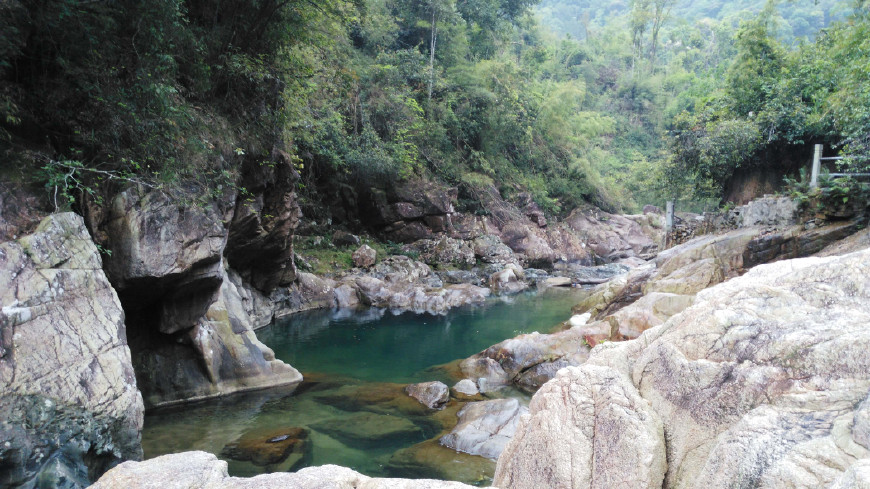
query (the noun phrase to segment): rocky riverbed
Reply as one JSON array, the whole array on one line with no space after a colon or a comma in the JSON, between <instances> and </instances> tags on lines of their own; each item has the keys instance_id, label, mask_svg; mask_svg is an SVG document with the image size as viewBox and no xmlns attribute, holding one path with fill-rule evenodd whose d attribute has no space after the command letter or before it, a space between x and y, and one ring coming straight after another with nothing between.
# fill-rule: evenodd
<instances>
[{"instance_id":1,"label":"rocky riverbed","mask_svg":"<svg viewBox=\"0 0 870 489\"><path fill-rule=\"evenodd\" d=\"M487 217L455 212L456 195L447 189L423 183L379 193L376 189L356 195L358 214L347 219L402 244L405 255L378 256L366 248L354 249L355 267L319 277L295 268L294 236L320 231L302 219L293 189L293 166L286 160L268 168L247 168L242 176L250 193L244 199L232 193L193 205L182 189L164 192L134 187L120 190L102 205L85 205L82 217L70 213L46 214L8 199L0 203L4 243L0 244L0 333L0 376L6 381L0 399L6 443L0 449L3 485L22 485L38 479L63 487L80 487L119 461L139 458L142 410L267 388L294 389L303 376L258 339L256 330L286 315L313 308L355 307L440 313L454 307L480 302L490 295L511 295L532 286L602 283L579 305L564 332L531 334L505 341L471 357L459 366L466 393L453 389L453 399L475 403L477 396L507 385L534 392L568 366L587 365L596 344L642 340L648 331L665 326L700 303L701 291L724 281L725 285L758 264L812 254L856 232L861 220L827 223L817 220L789 228L755 208L764 225L701 237L665 251L659 213L619 217L593 209L577 209L560 221L549 222L528 198L507 202L493 191ZM445 424L446 445L492 457L511 430L516 416L476 420L468 407L456 433ZM432 454L432 439L396 460L417 460ZM864 243L860 237L833 246L828 253L843 253ZM305 446L304 435L280 439L290 452ZM236 453L253 439L235 437L230 452ZM626 386L622 395L631 404L635 394Z\"/></svg>"}]
</instances>

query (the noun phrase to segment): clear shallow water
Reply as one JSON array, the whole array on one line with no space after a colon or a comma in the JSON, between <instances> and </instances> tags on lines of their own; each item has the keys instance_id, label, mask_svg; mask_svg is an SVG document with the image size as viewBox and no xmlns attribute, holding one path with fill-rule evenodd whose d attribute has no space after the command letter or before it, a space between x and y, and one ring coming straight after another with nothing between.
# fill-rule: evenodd
<instances>
[{"instance_id":1,"label":"clear shallow water","mask_svg":"<svg viewBox=\"0 0 870 489\"><path fill-rule=\"evenodd\" d=\"M307 380L294 391L275 389L153 412L146 415L142 441L146 458L187 450L207 450L228 461L231 475L248 476L265 472L295 469L309 465L336 464L348 466L372 476L434 477L486 483L494 464L481 458L458 454L428 441L453 424L460 405L453 402L446 410L432 414L401 392L405 383L440 380L453 385L448 370L432 367L465 358L507 338L533 331L548 332L568 317L581 292L570 289L547 289L540 293L527 293L505 299L492 299L484 305L456 308L444 316L409 313L395 315L387 311L319 311L291 316L257 332L259 338L276 352L276 356L300 370ZM292 455L286 462L274 463L270 460L240 461L231 448L251 439L260 441L258 447L273 451L279 444L262 442L289 433L298 426L307 432L304 455Z\"/></svg>"}]
</instances>

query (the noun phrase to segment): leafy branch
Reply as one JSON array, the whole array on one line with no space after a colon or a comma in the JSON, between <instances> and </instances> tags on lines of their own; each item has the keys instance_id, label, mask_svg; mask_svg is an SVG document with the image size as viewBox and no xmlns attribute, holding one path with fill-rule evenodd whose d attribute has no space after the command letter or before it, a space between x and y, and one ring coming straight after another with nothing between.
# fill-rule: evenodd
<instances>
[{"instance_id":1,"label":"leafy branch","mask_svg":"<svg viewBox=\"0 0 870 489\"><path fill-rule=\"evenodd\" d=\"M104 170L87 166L79 160L60 160L48 159L48 161L42 168L46 182L46 188L53 189L52 196L52 202L56 212L59 208L58 199L59 195L69 203L74 203L76 199L73 193L77 191L91 196L99 202L101 200L96 190L96 185L90 184L95 180L117 181L141 185L152 189L159 188L155 184L138 177L130 169L120 170ZM138 169L139 165L135 162L129 160L130 166L134 169Z\"/></svg>"}]
</instances>

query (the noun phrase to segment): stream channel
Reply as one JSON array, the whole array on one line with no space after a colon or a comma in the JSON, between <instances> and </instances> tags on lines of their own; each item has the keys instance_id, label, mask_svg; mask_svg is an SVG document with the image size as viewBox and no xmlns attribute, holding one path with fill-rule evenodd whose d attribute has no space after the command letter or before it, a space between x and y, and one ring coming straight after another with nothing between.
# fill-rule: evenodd
<instances>
[{"instance_id":1,"label":"stream channel","mask_svg":"<svg viewBox=\"0 0 870 489\"><path fill-rule=\"evenodd\" d=\"M409 383L439 380L451 386L458 380L455 360L463 359L505 339L533 331L549 332L569 317L582 292L575 289L548 288L505 298L492 298L482 305L459 307L442 316L409 312L398 314L374 309L357 311L341 310L308 312L289 316L257 332L259 339L275 351L276 357L300 369L306 380L294 390L272 389L146 413L142 444L146 458L188 450L205 450L228 462L230 475L247 476L325 464L345 465L369 476L452 479L474 484L489 484L495 462L440 447L436 439L456 423L456 414L463 404L452 400L444 410L433 413L401 390ZM518 397L527 404L528 396L514 390L502 390L491 397Z\"/></svg>"}]
</instances>

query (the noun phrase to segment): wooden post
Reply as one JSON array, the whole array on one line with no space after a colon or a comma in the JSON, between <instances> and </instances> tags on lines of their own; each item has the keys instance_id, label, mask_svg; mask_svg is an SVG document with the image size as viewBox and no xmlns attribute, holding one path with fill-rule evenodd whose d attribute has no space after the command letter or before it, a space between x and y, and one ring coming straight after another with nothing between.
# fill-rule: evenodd
<instances>
[{"instance_id":1,"label":"wooden post","mask_svg":"<svg viewBox=\"0 0 870 489\"><path fill-rule=\"evenodd\" d=\"M674 201L666 201L666 229L669 233L673 229L674 221Z\"/></svg>"},{"instance_id":2,"label":"wooden post","mask_svg":"<svg viewBox=\"0 0 870 489\"><path fill-rule=\"evenodd\" d=\"M820 172L820 165L823 147L824 146L820 144L816 144L814 147L814 152L812 165L811 176L810 188L814 188L818 187L818 180Z\"/></svg>"}]
</instances>

